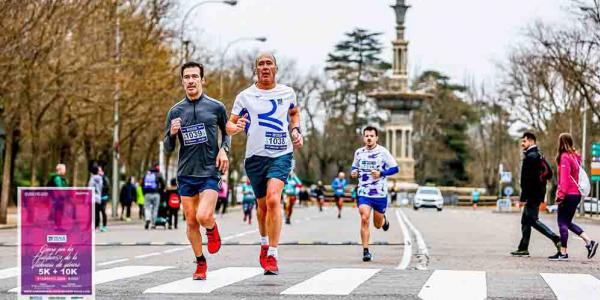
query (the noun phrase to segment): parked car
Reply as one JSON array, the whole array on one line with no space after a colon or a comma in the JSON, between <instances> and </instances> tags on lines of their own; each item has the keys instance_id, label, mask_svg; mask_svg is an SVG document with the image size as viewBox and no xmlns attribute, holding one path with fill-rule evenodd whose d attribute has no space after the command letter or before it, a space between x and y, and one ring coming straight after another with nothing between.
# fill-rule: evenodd
<instances>
[{"instance_id":1,"label":"parked car","mask_svg":"<svg viewBox=\"0 0 600 300\"><path fill-rule=\"evenodd\" d=\"M414 198L413 206L415 210L417 210L422 207L426 207L435 208L440 212L443 208L444 200L441 193L440 189L436 187L427 187L423 186L418 188Z\"/></svg>"},{"instance_id":2,"label":"parked car","mask_svg":"<svg viewBox=\"0 0 600 300\"><path fill-rule=\"evenodd\" d=\"M599 213L599 206L598 199L594 197L586 197L584 201L583 208L584 212L587 213Z\"/></svg>"}]
</instances>

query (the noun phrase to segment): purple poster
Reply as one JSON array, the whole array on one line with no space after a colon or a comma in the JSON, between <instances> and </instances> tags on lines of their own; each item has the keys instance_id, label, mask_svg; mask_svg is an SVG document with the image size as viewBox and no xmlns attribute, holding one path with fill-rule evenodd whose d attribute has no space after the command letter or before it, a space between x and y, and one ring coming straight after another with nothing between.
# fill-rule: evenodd
<instances>
[{"instance_id":1,"label":"purple poster","mask_svg":"<svg viewBox=\"0 0 600 300\"><path fill-rule=\"evenodd\" d=\"M93 190L89 188L19 188L19 264L20 268L19 285L19 295L25 299L41 299L50 296L54 299L58 296L64 299L93 299L94 295L93 275L94 269L93 237L94 232L93 221Z\"/></svg>"}]
</instances>

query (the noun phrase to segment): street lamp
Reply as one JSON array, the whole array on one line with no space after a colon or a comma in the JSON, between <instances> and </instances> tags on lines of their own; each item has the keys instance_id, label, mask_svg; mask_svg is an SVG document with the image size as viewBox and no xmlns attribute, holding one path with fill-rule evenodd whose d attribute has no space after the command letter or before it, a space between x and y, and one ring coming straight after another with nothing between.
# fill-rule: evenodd
<instances>
[{"instance_id":1,"label":"street lamp","mask_svg":"<svg viewBox=\"0 0 600 300\"><path fill-rule=\"evenodd\" d=\"M234 44L243 41L251 41L266 42L268 38L264 37L243 37L232 41L229 43L227 45L222 53L220 60L220 70L219 74L220 80L219 78L220 89L219 100L221 100L222 102L224 86L223 80L223 76L224 62L225 56L230 47Z\"/></svg>"},{"instance_id":2,"label":"street lamp","mask_svg":"<svg viewBox=\"0 0 600 300\"><path fill-rule=\"evenodd\" d=\"M238 1L236 0L206 0L208 1L203 1L198 3L194 5L190 8L188 10L184 16L181 24L180 31L181 39L183 42L184 36L184 26L188 17L191 13L193 11L198 7L204 4L213 3L221 3L233 6L237 5Z\"/></svg>"}]
</instances>

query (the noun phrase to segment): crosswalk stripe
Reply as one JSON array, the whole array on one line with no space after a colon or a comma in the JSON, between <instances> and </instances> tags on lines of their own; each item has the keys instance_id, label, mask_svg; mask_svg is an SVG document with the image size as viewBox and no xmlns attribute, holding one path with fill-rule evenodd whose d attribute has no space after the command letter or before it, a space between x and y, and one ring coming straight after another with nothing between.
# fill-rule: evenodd
<instances>
[{"instance_id":1,"label":"crosswalk stripe","mask_svg":"<svg viewBox=\"0 0 600 300\"><path fill-rule=\"evenodd\" d=\"M121 266L123 267L118 267L96 271L94 278L95 284L100 284L114 281L143 275L172 268L173 267L167 266ZM14 293L18 292L18 287L8 291Z\"/></svg>"},{"instance_id":2,"label":"crosswalk stripe","mask_svg":"<svg viewBox=\"0 0 600 300\"><path fill-rule=\"evenodd\" d=\"M600 299L600 280L589 274L570 274L548 273L542 273L540 274L559 300L570 299L584 300L591 299Z\"/></svg>"},{"instance_id":3,"label":"crosswalk stripe","mask_svg":"<svg viewBox=\"0 0 600 300\"><path fill-rule=\"evenodd\" d=\"M11 278L9 277L14 277L18 276L18 268L16 267L12 267L14 268L8 268L0 270L0 279Z\"/></svg>"},{"instance_id":4,"label":"crosswalk stripe","mask_svg":"<svg viewBox=\"0 0 600 300\"><path fill-rule=\"evenodd\" d=\"M165 284L148 289L143 293L164 293L168 294L191 293L209 293L219 288L247 279L263 273L263 268L239 267L229 267L207 272L207 280L193 280L190 274L187 278Z\"/></svg>"},{"instance_id":5,"label":"crosswalk stripe","mask_svg":"<svg viewBox=\"0 0 600 300\"><path fill-rule=\"evenodd\" d=\"M297 295L349 295L354 289L380 271L380 269L363 269L341 268L334 268L323 272L307 280L293 286L285 290L280 294Z\"/></svg>"},{"instance_id":6,"label":"crosswalk stripe","mask_svg":"<svg viewBox=\"0 0 600 300\"><path fill-rule=\"evenodd\" d=\"M482 271L463 271L435 270L422 288L418 295L419 298L424 300L435 299L449 299L476 300L484 299L487 297L486 274Z\"/></svg>"}]
</instances>

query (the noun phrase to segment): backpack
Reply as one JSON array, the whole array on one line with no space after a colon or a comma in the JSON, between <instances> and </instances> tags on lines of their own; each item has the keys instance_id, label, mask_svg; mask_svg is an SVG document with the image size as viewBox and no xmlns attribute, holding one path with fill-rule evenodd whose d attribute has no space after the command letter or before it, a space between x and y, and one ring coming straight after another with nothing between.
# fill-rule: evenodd
<instances>
[{"instance_id":1,"label":"backpack","mask_svg":"<svg viewBox=\"0 0 600 300\"><path fill-rule=\"evenodd\" d=\"M540 161L541 168L540 177L540 182L545 183L553 178L553 171L549 163L546 158L542 155L541 154Z\"/></svg>"},{"instance_id":2,"label":"backpack","mask_svg":"<svg viewBox=\"0 0 600 300\"><path fill-rule=\"evenodd\" d=\"M146 189L156 190L158 187L156 174L153 172L148 172L144 178L143 188Z\"/></svg>"},{"instance_id":3,"label":"backpack","mask_svg":"<svg viewBox=\"0 0 600 300\"><path fill-rule=\"evenodd\" d=\"M168 202L169 207L176 209L180 207L180 202L179 195L175 192L173 192L169 195Z\"/></svg>"},{"instance_id":4,"label":"backpack","mask_svg":"<svg viewBox=\"0 0 600 300\"><path fill-rule=\"evenodd\" d=\"M574 159L577 164L578 168L578 178L577 182L570 174L569 175L574 182L575 182L582 197L583 198L587 197L590 193L591 189L591 184L588 176L584 169L581 165L578 160Z\"/></svg>"}]
</instances>

